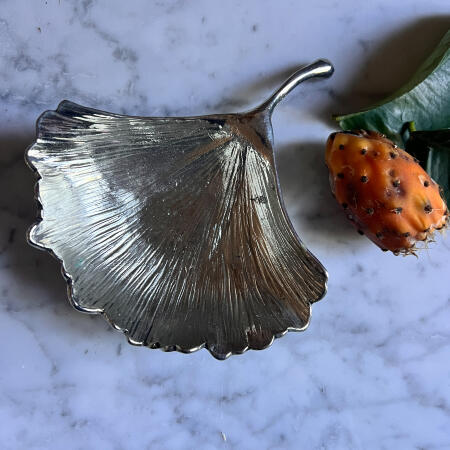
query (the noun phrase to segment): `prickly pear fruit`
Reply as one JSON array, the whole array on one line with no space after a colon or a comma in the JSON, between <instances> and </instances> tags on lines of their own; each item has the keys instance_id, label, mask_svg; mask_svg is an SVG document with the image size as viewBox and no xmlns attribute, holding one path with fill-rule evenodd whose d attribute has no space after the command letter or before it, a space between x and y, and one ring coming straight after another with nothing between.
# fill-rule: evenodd
<instances>
[{"instance_id":1,"label":"prickly pear fruit","mask_svg":"<svg viewBox=\"0 0 450 450\"><path fill-rule=\"evenodd\" d=\"M399 148L382 134L372 131L356 130L358 131L333 133L328 139L326 147L326 163L329 170L331 187L336 199L341 205L360 234L364 234L383 250L390 250L396 254L415 254L417 241L429 241L434 231L442 229L446 225L449 215L448 209L440 193L440 188L411 155Z\"/></svg>"}]
</instances>

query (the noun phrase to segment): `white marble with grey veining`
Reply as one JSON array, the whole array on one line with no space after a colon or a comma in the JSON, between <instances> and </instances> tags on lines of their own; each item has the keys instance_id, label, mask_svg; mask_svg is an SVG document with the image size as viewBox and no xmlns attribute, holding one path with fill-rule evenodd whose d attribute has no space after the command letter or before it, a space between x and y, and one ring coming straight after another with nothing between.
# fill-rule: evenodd
<instances>
[{"instance_id":1,"label":"white marble with grey veining","mask_svg":"<svg viewBox=\"0 0 450 450\"><path fill-rule=\"evenodd\" d=\"M330 195L323 159L324 140L335 127L329 114L366 106L403 83L450 25L447 0L431 0L352 2L348 0L286 1L136 1L0 0L0 448L5 449L362 449L450 449L450 240L441 238L418 258L386 255L352 229ZM311 325L305 333L290 333L262 352L252 351L219 363L204 350L188 356L132 347L100 318L78 313L69 306L57 261L25 244L24 233L34 218L33 175L23 164L23 150L33 140L34 122L42 110L53 109L64 98L100 109L139 115L185 115L235 111L257 104L292 68L323 56L334 62L337 71L330 81L305 84L278 108L274 118L277 163L288 211L302 239L327 267L330 277L328 297L314 306Z\"/></svg>"}]
</instances>

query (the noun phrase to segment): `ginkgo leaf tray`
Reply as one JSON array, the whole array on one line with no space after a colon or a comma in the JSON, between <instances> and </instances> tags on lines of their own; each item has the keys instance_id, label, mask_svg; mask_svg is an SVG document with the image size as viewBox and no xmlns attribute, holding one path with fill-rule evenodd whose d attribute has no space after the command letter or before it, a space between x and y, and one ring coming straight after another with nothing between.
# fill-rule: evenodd
<instances>
[{"instance_id":1,"label":"ginkgo leaf tray","mask_svg":"<svg viewBox=\"0 0 450 450\"><path fill-rule=\"evenodd\" d=\"M89 313L100 313L133 344L188 353L206 347L215 358L223 359L250 349L263 349L290 330L303 331L309 323L311 304L325 296L327 272L299 239L288 217L282 201L274 160L271 118L274 107L300 82L309 78L330 76L334 70L329 62L320 60L296 72L262 105L248 112L194 117L135 117L104 112L63 101L55 111L45 111L37 121L37 138L26 154L27 163L38 173L37 199L40 206L40 218L28 232L28 242L51 253L61 261L71 303L76 309Z\"/></svg>"}]
</instances>

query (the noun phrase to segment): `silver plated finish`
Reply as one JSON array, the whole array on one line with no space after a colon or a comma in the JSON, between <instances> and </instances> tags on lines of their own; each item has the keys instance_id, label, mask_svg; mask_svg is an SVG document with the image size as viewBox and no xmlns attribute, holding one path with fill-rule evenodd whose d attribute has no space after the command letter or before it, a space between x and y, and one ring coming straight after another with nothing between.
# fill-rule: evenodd
<instances>
[{"instance_id":1,"label":"silver plated finish","mask_svg":"<svg viewBox=\"0 0 450 450\"><path fill-rule=\"evenodd\" d=\"M271 116L274 107L300 82L313 77L329 77L334 69L328 61L320 60L294 73L261 107L245 113L189 117L134 117L103 112L64 101L55 110L44 112L37 122L37 141L28 149L26 159L39 176L37 198L41 207L40 218L28 232L29 243L50 252L61 261L72 305L82 312L103 314L115 328L124 332L132 344L188 353L205 347L219 360L250 349L264 349L289 330L303 331L309 323L311 304L325 295L327 276L325 269L298 238L289 220L282 202L274 161Z\"/></svg>"}]
</instances>

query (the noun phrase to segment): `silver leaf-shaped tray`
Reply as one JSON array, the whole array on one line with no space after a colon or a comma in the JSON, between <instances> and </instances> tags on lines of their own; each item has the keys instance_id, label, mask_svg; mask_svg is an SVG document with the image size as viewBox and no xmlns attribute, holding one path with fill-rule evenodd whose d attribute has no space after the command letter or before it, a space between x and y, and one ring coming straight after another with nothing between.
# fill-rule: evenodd
<instances>
[{"instance_id":1,"label":"silver leaf-shaped tray","mask_svg":"<svg viewBox=\"0 0 450 450\"><path fill-rule=\"evenodd\" d=\"M130 343L171 351L191 352L205 347L219 360L250 349L264 349L289 330L304 331L310 320L310 305L325 295L327 276L325 269L300 241L289 220L282 202L274 161L271 116L275 105L300 82L309 78L330 76L333 70L329 62L320 60L294 73L280 89L259 107L246 113L188 117L134 117L103 112L64 101L56 110L44 112L37 122L37 141L27 150L27 162L39 175L37 199L41 207L39 220L28 232L29 243L52 253L62 264L71 302L79 311L103 314L115 328L124 332Z\"/></svg>"}]
</instances>

